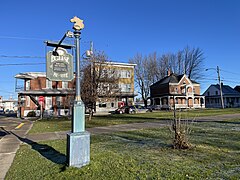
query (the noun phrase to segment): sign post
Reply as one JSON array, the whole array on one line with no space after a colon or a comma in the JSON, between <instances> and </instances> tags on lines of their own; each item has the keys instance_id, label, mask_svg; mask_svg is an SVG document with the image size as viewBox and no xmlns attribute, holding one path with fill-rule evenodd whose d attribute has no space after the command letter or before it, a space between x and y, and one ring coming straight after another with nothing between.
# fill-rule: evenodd
<instances>
[{"instance_id":1,"label":"sign post","mask_svg":"<svg viewBox=\"0 0 240 180\"><path fill-rule=\"evenodd\" d=\"M81 98L80 88L80 45L79 40L80 42L80 36L81 32L80 32L84 27L83 21L77 17L75 17L70 20L74 23L74 25L73 30L74 28L75 46L76 50L75 54L76 70L76 94L73 108L72 127L72 132L67 134L67 157L68 165L70 166L79 167L79 168L88 164L89 164L90 160L90 133L88 133L85 129L85 107L83 102Z\"/></svg>"},{"instance_id":2,"label":"sign post","mask_svg":"<svg viewBox=\"0 0 240 180\"><path fill-rule=\"evenodd\" d=\"M39 100L38 98L40 105L40 111L41 119L43 119L43 106L44 100L44 96L39 96Z\"/></svg>"}]
</instances>

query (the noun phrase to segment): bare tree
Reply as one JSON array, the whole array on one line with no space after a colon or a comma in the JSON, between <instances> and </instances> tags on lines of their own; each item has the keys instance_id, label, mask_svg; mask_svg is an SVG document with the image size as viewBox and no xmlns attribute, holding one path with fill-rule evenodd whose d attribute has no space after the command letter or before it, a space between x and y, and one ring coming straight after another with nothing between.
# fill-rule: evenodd
<instances>
[{"instance_id":1,"label":"bare tree","mask_svg":"<svg viewBox=\"0 0 240 180\"><path fill-rule=\"evenodd\" d=\"M202 50L198 48L194 48L190 49L191 48L187 47L183 50L183 56L182 62L184 62L184 70L185 74L187 74L190 79L197 79L201 77L202 75L203 66L204 54Z\"/></svg>"},{"instance_id":2,"label":"bare tree","mask_svg":"<svg viewBox=\"0 0 240 180\"><path fill-rule=\"evenodd\" d=\"M118 77L115 69L111 66L111 62L107 62L107 56L103 53L96 53L88 60L89 64L88 62L83 69L83 77L81 83L81 96L86 108L88 109L89 113L89 120L91 120L92 119L93 113L96 109L96 102L98 101L99 97L104 97L105 100L109 100L115 98L117 92L119 92L118 81Z\"/></svg>"},{"instance_id":3,"label":"bare tree","mask_svg":"<svg viewBox=\"0 0 240 180\"><path fill-rule=\"evenodd\" d=\"M159 58L158 59L158 74L160 74L160 79L166 76L166 72L169 70L174 73L179 74L186 74L191 79L197 79L201 77L202 75L204 55L203 51L199 48L191 48L187 47L182 50L181 50L176 53L170 53L164 54Z\"/></svg>"},{"instance_id":4,"label":"bare tree","mask_svg":"<svg viewBox=\"0 0 240 180\"><path fill-rule=\"evenodd\" d=\"M147 106L147 98L149 97L150 93L150 88L149 90L150 85L156 81L157 81L158 74L157 67L157 57L156 53L154 53L144 57L140 54L138 54L128 61L131 63L132 63L136 64L135 71L135 81L140 91L141 96L144 102L145 106Z\"/></svg>"}]
</instances>

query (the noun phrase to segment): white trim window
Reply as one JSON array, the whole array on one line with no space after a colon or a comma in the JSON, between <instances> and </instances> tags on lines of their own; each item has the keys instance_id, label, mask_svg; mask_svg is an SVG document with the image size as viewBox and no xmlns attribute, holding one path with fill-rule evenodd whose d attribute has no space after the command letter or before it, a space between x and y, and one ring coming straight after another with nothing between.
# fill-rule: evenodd
<instances>
[{"instance_id":1,"label":"white trim window","mask_svg":"<svg viewBox=\"0 0 240 180\"><path fill-rule=\"evenodd\" d=\"M51 96L47 96L46 98L45 96L45 103L46 101L45 105L45 109L48 110L52 108L52 97Z\"/></svg>"},{"instance_id":2,"label":"white trim window","mask_svg":"<svg viewBox=\"0 0 240 180\"><path fill-rule=\"evenodd\" d=\"M26 90L30 90L30 80L26 80Z\"/></svg>"},{"instance_id":3,"label":"white trim window","mask_svg":"<svg viewBox=\"0 0 240 180\"><path fill-rule=\"evenodd\" d=\"M51 89L52 87L52 81L51 81L46 78L46 88Z\"/></svg>"},{"instance_id":4,"label":"white trim window","mask_svg":"<svg viewBox=\"0 0 240 180\"><path fill-rule=\"evenodd\" d=\"M119 73L119 77L122 78L131 78L131 74L130 70L121 70L117 73Z\"/></svg>"},{"instance_id":5,"label":"white trim window","mask_svg":"<svg viewBox=\"0 0 240 180\"><path fill-rule=\"evenodd\" d=\"M62 89L67 89L68 87L68 82L66 81L62 81Z\"/></svg>"},{"instance_id":6,"label":"white trim window","mask_svg":"<svg viewBox=\"0 0 240 180\"><path fill-rule=\"evenodd\" d=\"M30 107L30 97L28 96L26 96L26 107Z\"/></svg>"},{"instance_id":7,"label":"white trim window","mask_svg":"<svg viewBox=\"0 0 240 180\"><path fill-rule=\"evenodd\" d=\"M62 104L62 97L60 96L56 96L56 102L57 106L63 105Z\"/></svg>"},{"instance_id":8,"label":"white trim window","mask_svg":"<svg viewBox=\"0 0 240 180\"><path fill-rule=\"evenodd\" d=\"M119 84L119 86L121 90L121 92L130 92L131 90L131 84Z\"/></svg>"}]
</instances>

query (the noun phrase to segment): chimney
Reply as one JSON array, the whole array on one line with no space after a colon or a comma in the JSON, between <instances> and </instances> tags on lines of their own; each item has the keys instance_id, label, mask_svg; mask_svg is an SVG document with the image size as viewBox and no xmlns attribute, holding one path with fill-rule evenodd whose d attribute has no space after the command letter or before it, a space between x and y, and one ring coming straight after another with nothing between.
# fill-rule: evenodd
<instances>
[{"instance_id":1,"label":"chimney","mask_svg":"<svg viewBox=\"0 0 240 180\"><path fill-rule=\"evenodd\" d=\"M167 75L170 76L171 74L171 72L170 67L167 72Z\"/></svg>"}]
</instances>

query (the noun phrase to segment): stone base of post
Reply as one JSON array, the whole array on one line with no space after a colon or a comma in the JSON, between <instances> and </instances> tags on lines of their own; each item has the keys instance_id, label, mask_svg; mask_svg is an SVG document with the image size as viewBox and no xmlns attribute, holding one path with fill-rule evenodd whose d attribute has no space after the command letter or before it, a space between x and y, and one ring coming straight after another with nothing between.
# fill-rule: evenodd
<instances>
[{"instance_id":1,"label":"stone base of post","mask_svg":"<svg viewBox=\"0 0 240 180\"><path fill-rule=\"evenodd\" d=\"M88 164L89 164L90 160L90 132L89 134L86 130L85 132L72 133L68 133L67 136L67 162L69 166L77 167L79 168Z\"/></svg>"}]
</instances>

